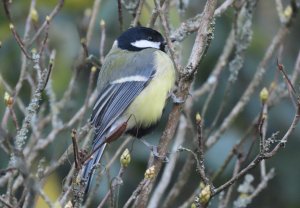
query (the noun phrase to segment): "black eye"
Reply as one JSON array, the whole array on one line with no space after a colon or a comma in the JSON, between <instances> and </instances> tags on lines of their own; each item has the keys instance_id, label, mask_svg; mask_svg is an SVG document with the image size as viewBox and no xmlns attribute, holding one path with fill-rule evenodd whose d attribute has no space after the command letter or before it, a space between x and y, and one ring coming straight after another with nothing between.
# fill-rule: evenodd
<instances>
[{"instance_id":1,"label":"black eye","mask_svg":"<svg viewBox=\"0 0 300 208\"><path fill-rule=\"evenodd\" d=\"M148 39L146 40L153 41L153 37L150 36L146 38Z\"/></svg>"}]
</instances>

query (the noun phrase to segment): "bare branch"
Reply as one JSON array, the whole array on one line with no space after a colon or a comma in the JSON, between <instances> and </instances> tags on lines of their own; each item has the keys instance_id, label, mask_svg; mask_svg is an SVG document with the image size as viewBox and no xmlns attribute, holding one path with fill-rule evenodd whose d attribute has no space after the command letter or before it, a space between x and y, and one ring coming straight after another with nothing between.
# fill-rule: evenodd
<instances>
[{"instance_id":1,"label":"bare branch","mask_svg":"<svg viewBox=\"0 0 300 208\"><path fill-rule=\"evenodd\" d=\"M215 10L214 15L215 17L219 17L233 4L235 0L226 0Z\"/></svg>"},{"instance_id":2,"label":"bare branch","mask_svg":"<svg viewBox=\"0 0 300 208\"><path fill-rule=\"evenodd\" d=\"M60 11L64 4L64 0L59 0L58 3L53 10L49 15L48 17L50 17L45 19L45 20L33 37L30 41L29 40L28 46L31 46L33 43L39 36L46 27L48 23L47 22L52 20L58 13Z\"/></svg>"},{"instance_id":3,"label":"bare branch","mask_svg":"<svg viewBox=\"0 0 300 208\"><path fill-rule=\"evenodd\" d=\"M251 82L248 86L241 98L240 100L231 111L224 121L222 123L219 129L209 136L207 140L206 145L209 149L213 144L217 142L220 137L227 129L232 123L239 113L243 110L245 106L249 101L251 97L251 96L262 80L263 76L264 75L266 71L266 67L268 63L275 51L286 36L288 31L288 27L282 27L277 33L274 37L266 52L264 57L260 63L256 72Z\"/></svg>"}]
</instances>

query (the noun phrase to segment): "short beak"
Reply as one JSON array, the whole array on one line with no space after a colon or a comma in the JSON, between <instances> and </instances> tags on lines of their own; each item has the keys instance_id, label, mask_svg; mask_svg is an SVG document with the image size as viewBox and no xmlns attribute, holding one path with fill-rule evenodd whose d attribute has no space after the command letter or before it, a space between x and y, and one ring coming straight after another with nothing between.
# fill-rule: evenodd
<instances>
[{"instance_id":1,"label":"short beak","mask_svg":"<svg viewBox=\"0 0 300 208\"><path fill-rule=\"evenodd\" d=\"M160 45L160 50L164 52L165 52L165 48L166 44L165 43L167 42L162 42Z\"/></svg>"}]
</instances>

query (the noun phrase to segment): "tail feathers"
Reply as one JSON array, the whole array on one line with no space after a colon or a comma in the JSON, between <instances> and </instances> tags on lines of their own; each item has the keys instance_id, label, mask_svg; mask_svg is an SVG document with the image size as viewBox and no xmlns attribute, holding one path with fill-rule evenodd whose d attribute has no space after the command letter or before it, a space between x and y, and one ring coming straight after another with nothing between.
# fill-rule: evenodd
<instances>
[{"instance_id":1,"label":"tail feathers","mask_svg":"<svg viewBox=\"0 0 300 208\"><path fill-rule=\"evenodd\" d=\"M82 178L86 181L85 190L85 198L87 194L90 188L90 187L93 177L95 169L95 167L99 162L104 152L105 148L107 144L105 143L93 154L92 159L88 161L88 163L84 166L83 175L82 173ZM93 146L96 148L97 146L98 145Z\"/></svg>"}]
</instances>

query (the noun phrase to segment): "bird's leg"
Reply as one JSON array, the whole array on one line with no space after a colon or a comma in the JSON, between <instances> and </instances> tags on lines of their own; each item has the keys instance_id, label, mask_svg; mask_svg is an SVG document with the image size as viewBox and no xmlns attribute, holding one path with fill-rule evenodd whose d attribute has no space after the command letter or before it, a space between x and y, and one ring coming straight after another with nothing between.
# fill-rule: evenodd
<instances>
[{"instance_id":1,"label":"bird's leg","mask_svg":"<svg viewBox=\"0 0 300 208\"><path fill-rule=\"evenodd\" d=\"M161 156L159 155L157 146L153 145L149 143L145 140L141 138L140 140L139 138L140 141L150 149L154 156L159 157Z\"/></svg>"},{"instance_id":2,"label":"bird's leg","mask_svg":"<svg viewBox=\"0 0 300 208\"><path fill-rule=\"evenodd\" d=\"M159 155L158 148L158 147L149 143L145 140L141 138L139 140L144 144L150 149L152 154L153 154L153 156L158 158L162 160L164 161L162 162L168 162L169 160L167 156L165 156Z\"/></svg>"}]
</instances>

